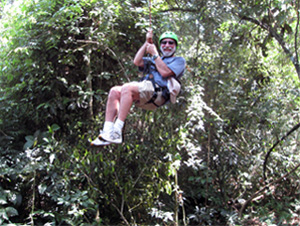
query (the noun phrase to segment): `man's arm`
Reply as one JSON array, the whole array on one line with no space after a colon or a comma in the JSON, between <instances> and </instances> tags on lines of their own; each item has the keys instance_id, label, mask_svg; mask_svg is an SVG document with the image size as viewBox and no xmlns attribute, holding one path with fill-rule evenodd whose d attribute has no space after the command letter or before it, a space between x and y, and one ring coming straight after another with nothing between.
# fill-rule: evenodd
<instances>
[{"instance_id":1,"label":"man's arm","mask_svg":"<svg viewBox=\"0 0 300 226\"><path fill-rule=\"evenodd\" d=\"M157 50L154 44L152 44L146 43L146 52L152 55L153 57L154 55L159 56L155 59L156 67L158 71L161 75L161 76L165 78L170 76L175 75L173 71L165 64L159 55Z\"/></svg>"},{"instance_id":2,"label":"man's arm","mask_svg":"<svg viewBox=\"0 0 300 226\"><path fill-rule=\"evenodd\" d=\"M151 28L147 33L146 36L146 41L143 45L138 51L135 56L133 63L137 66L139 67L143 67L144 65L143 57L144 55L148 44L153 43L153 32Z\"/></svg>"},{"instance_id":3,"label":"man's arm","mask_svg":"<svg viewBox=\"0 0 300 226\"><path fill-rule=\"evenodd\" d=\"M144 67L144 63L143 58L144 55L146 50L147 42L145 42L141 48L140 46L140 48L136 54L133 62L136 66L140 67Z\"/></svg>"},{"instance_id":4,"label":"man's arm","mask_svg":"<svg viewBox=\"0 0 300 226\"><path fill-rule=\"evenodd\" d=\"M164 63L160 56L159 56L155 59L156 67L158 71L162 76L162 77L166 78L164 77L169 77L175 75L173 71Z\"/></svg>"}]
</instances>

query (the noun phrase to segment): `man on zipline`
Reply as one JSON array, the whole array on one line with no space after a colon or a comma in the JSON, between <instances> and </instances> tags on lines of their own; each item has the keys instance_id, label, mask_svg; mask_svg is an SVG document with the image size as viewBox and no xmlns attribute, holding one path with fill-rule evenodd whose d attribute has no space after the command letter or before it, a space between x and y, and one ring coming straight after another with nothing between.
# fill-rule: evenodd
<instances>
[{"instance_id":1,"label":"man on zipline","mask_svg":"<svg viewBox=\"0 0 300 226\"><path fill-rule=\"evenodd\" d=\"M178 38L176 34L172 32L166 32L161 35L159 39L160 49L162 55L160 56L155 45L153 43L153 35L152 30L148 30L146 37L146 41L140 48L136 54L134 60L134 64L139 67L139 70L144 72L145 76L141 82L130 82L120 86L116 86L110 89L106 106L105 120L103 129L100 133L99 137L91 142L91 146L101 146L108 145L112 143L122 143L122 129L124 125L124 122L134 102L139 107L146 109L154 109L157 107L161 106L170 99L170 93L168 87L168 80L172 77L178 81L183 74L185 69L185 59L182 57L174 57L178 43ZM144 58L145 53L149 56Z\"/></svg>"}]
</instances>

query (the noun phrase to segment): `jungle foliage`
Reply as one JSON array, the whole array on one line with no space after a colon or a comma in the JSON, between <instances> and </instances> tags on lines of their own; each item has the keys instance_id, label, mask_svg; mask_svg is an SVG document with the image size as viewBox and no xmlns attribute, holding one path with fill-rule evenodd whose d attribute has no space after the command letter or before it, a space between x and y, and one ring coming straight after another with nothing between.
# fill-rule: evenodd
<instances>
[{"instance_id":1,"label":"jungle foliage","mask_svg":"<svg viewBox=\"0 0 300 226\"><path fill-rule=\"evenodd\" d=\"M139 79L140 75L132 62L135 53L145 40L145 35L149 25L149 1L143 0L3 0L0 4L0 165L0 225L226 225L299 224L300 207L299 138L300 73L298 52L299 46L299 0L231 0L196 1L192 0L151 0L152 26L154 30L156 44L160 33L167 30L173 30L180 38L177 54L186 57L187 69L182 81L183 89L175 105L169 104L153 112L133 108L126 122L124 144L91 149L89 142L98 135L103 123L106 99L109 90L112 86Z\"/></svg>"}]
</instances>

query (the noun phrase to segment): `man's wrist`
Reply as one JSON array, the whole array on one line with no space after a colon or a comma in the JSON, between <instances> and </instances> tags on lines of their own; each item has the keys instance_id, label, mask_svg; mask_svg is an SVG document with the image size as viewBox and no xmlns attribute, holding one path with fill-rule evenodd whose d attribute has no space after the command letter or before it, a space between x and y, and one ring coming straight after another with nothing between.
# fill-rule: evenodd
<instances>
[{"instance_id":1,"label":"man's wrist","mask_svg":"<svg viewBox=\"0 0 300 226\"><path fill-rule=\"evenodd\" d=\"M155 53L152 57L153 60L155 61L158 57L157 53L156 55Z\"/></svg>"}]
</instances>

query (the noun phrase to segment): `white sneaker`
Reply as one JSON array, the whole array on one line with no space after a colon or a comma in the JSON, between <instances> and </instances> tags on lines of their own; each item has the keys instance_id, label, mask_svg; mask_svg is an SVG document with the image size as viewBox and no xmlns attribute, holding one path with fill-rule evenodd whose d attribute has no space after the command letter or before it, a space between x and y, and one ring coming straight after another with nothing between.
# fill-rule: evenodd
<instances>
[{"instance_id":1,"label":"white sneaker","mask_svg":"<svg viewBox=\"0 0 300 226\"><path fill-rule=\"evenodd\" d=\"M118 131L114 129L114 130L105 133L105 132L102 133L98 136L100 137L106 141L111 142L109 143L114 143L118 144L122 143L122 132L120 131Z\"/></svg>"},{"instance_id":2,"label":"white sneaker","mask_svg":"<svg viewBox=\"0 0 300 226\"><path fill-rule=\"evenodd\" d=\"M91 146L97 147L98 146L105 146L111 144L111 143L105 140L102 140L98 138L97 138L91 142Z\"/></svg>"}]
</instances>

